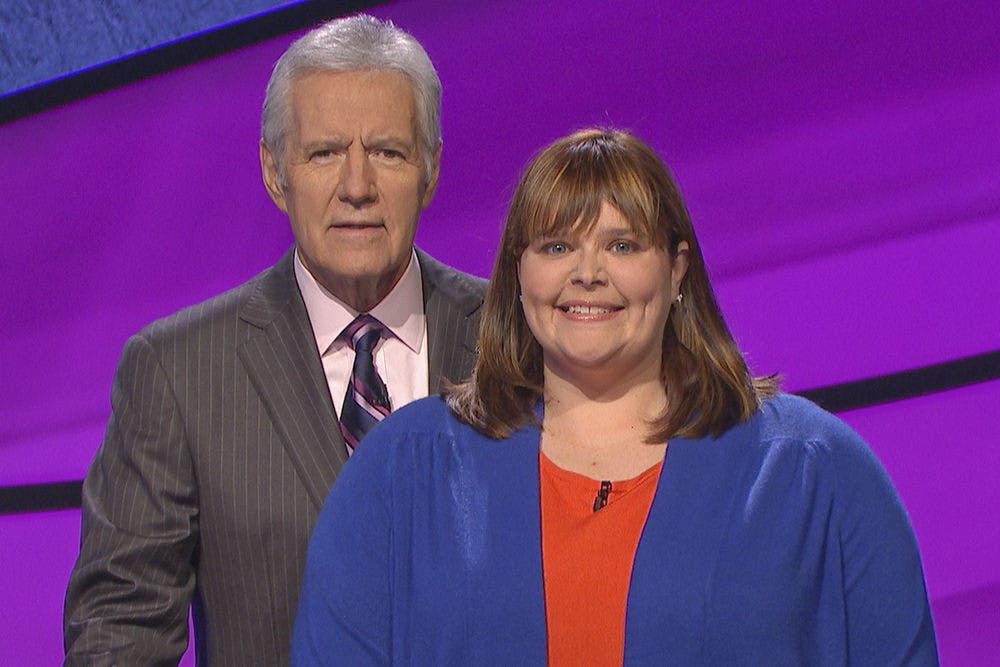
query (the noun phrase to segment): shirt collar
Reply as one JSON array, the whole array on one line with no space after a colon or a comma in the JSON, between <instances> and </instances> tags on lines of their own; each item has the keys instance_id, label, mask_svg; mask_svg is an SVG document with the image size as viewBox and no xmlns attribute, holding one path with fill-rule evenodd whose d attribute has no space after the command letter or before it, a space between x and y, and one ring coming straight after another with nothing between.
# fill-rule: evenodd
<instances>
[{"instance_id":1,"label":"shirt collar","mask_svg":"<svg viewBox=\"0 0 1000 667\"><path fill-rule=\"evenodd\" d=\"M402 342L414 352L419 353L426 330L423 302L421 272L413 250L403 275L390 292L369 313L380 321ZM306 308L319 352L321 356L331 349L337 337L350 322L358 315L356 311L324 288L302 263L297 248L294 257L294 269L296 280Z\"/></svg>"}]
</instances>

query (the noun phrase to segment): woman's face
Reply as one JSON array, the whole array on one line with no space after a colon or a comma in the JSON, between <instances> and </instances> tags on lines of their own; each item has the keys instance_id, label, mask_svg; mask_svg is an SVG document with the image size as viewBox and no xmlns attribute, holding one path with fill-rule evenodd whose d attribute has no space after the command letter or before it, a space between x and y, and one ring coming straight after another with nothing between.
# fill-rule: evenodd
<instances>
[{"instance_id":1,"label":"woman's face","mask_svg":"<svg viewBox=\"0 0 1000 667\"><path fill-rule=\"evenodd\" d=\"M614 376L638 373L659 375L663 333L671 305L686 270L686 252L680 252L673 260L665 249L655 247L651 240L638 235L617 209L605 202L596 223L588 230L535 239L522 255L518 264L522 306L529 328L541 346L546 370L567 378L579 373L605 372ZM682 241L678 250L686 250L688 245Z\"/></svg>"}]
</instances>

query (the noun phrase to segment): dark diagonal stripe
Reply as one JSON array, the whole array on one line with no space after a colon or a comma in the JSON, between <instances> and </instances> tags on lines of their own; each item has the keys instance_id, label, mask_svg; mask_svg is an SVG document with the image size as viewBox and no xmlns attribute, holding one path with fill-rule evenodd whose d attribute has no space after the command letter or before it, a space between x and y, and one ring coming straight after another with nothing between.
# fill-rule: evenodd
<instances>
[{"instance_id":1,"label":"dark diagonal stripe","mask_svg":"<svg viewBox=\"0 0 1000 667\"><path fill-rule=\"evenodd\" d=\"M1000 350L891 374L796 392L832 412L838 412L910 398L992 380L1000 379ZM82 481L70 481L16 486L0 487L0 514L74 508L79 508L80 502Z\"/></svg>"}]
</instances>

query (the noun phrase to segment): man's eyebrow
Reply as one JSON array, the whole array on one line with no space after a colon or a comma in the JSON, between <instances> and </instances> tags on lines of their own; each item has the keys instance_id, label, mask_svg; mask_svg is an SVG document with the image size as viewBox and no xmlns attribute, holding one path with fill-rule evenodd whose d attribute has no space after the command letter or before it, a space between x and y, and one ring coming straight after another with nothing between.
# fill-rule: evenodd
<instances>
[{"instance_id":1,"label":"man's eyebrow","mask_svg":"<svg viewBox=\"0 0 1000 667\"><path fill-rule=\"evenodd\" d=\"M374 133L363 138L363 142L366 147L378 145L386 145L411 146L416 145L417 141L416 137L406 137L402 135L394 133Z\"/></svg>"},{"instance_id":2,"label":"man's eyebrow","mask_svg":"<svg viewBox=\"0 0 1000 667\"><path fill-rule=\"evenodd\" d=\"M324 137L322 138L314 139L302 144L303 148L307 150L311 150L319 148L342 148L348 146L352 142L335 137Z\"/></svg>"}]
</instances>

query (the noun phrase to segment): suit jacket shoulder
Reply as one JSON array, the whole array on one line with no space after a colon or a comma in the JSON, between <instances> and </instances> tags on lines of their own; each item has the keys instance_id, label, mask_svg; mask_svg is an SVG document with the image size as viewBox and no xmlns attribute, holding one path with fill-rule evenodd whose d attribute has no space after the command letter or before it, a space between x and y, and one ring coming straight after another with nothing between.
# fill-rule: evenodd
<instances>
[{"instance_id":1,"label":"suit jacket shoulder","mask_svg":"<svg viewBox=\"0 0 1000 667\"><path fill-rule=\"evenodd\" d=\"M296 297L301 302L296 286L292 262L294 250L288 250L277 263L263 270L254 277L235 287L147 324L136 335L156 346L187 337L201 335L218 326L221 321L236 322L242 318L258 326L264 326L275 318L282 309L290 307L294 314ZM301 309L301 316L308 322L303 305Z\"/></svg>"},{"instance_id":2,"label":"suit jacket shoulder","mask_svg":"<svg viewBox=\"0 0 1000 667\"><path fill-rule=\"evenodd\" d=\"M466 379L471 373L476 359L476 338L478 334L479 317L487 282L482 279L444 265L417 248L416 252L421 269L425 315L427 319L429 366L429 393L433 395L441 391L444 381L456 383Z\"/></svg>"},{"instance_id":3,"label":"suit jacket shoulder","mask_svg":"<svg viewBox=\"0 0 1000 667\"><path fill-rule=\"evenodd\" d=\"M242 656L241 664L282 664L296 601L304 548L313 519L346 457L312 331L294 279L291 251L274 266L232 290L150 324L126 342L112 388L112 412L105 437L84 483L82 549L67 590L65 633L69 665L103 654L128 665L176 661L184 647L189 603L194 590L199 659Z\"/></svg>"}]
</instances>

